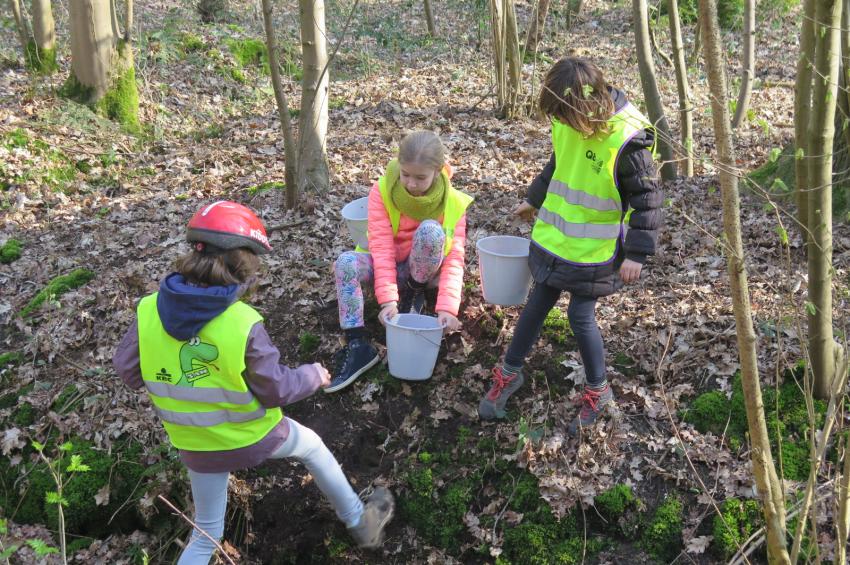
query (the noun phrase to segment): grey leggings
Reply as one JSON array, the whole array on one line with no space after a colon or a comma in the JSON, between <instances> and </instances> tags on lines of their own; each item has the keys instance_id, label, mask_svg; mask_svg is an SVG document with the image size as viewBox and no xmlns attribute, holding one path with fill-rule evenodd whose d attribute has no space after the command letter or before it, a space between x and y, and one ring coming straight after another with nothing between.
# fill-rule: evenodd
<instances>
[{"instance_id":1,"label":"grey leggings","mask_svg":"<svg viewBox=\"0 0 850 565\"><path fill-rule=\"evenodd\" d=\"M567 314L571 328L578 343L578 348L585 368L587 384L592 386L601 384L605 378L605 353L603 340L595 316L596 298L572 294L570 298ZM528 301L521 314L505 356L505 363L514 367L522 367L529 352L536 342L546 316L555 305L561 294L561 290L544 284L536 283L532 290Z\"/></svg>"}]
</instances>

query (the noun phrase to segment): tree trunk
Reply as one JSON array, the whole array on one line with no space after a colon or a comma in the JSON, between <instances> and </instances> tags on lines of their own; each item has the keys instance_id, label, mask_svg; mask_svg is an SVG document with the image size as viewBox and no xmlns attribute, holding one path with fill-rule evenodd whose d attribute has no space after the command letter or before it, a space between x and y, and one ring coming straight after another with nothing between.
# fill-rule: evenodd
<instances>
[{"instance_id":1,"label":"tree trunk","mask_svg":"<svg viewBox=\"0 0 850 565\"><path fill-rule=\"evenodd\" d=\"M744 19L743 42L741 60L741 84L734 117L732 124L733 129L739 128L747 114L754 80L755 56L755 8L756 0L744 0Z\"/></svg>"},{"instance_id":2,"label":"tree trunk","mask_svg":"<svg viewBox=\"0 0 850 565\"><path fill-rule=\"evenodd\" d=\"M633 23L635 35L637 56L641 81L649 117L657 131L656 136L657 143L662 160L661 173L663 180L668 181L676 178L676 166L672 149L670 132L660 94L657 85L656 76L650 46L646 0L633 0Z\"/></svg>"},{"instance_id":3,"label":"tree trunk","mask_svg":"<svg viewBox=\"0 0 850 565\"><path fill-rule=\"evenodd\" d=\"M328 59L326 45L326 37L324 0L299 0L303 67L301 111L299 118L298 188L301 193L308 189L324 192L329 188L329 171L326 152L326 139L328 124L328 80L329 72L325 72Z\"/></svg>"},{"instance_id":4,"label":"tree trunk","mask_svg":"<svg viewBox=\"0 0 850 565\"><path fill-rule=\"evenodd\" d=\"M519 102L521 91L521 63L515 11L513 0L491 0L490 4L492 27L493 53L496 76L498 115L503 118L513 118L520 114Z\"/></svg>"},{"instance_id":5,"label":"tree trunk","mask_svg":"<svg viewBox=\"0 0 850 565\"><path fill-rule=\"evenodd\" d=\"M228 4L228 0L199 0L197 6L197 10L201 18L204 23L210 23L221 20L226 16L229 7Z\"/></svg>"},{"instance_id":6,"label":"tree trunk","mask_svg":"<svg viewBox=\"0 0 850 565\"><path fill-rule=\"evenodd\" d=\"M796 70L795 99L794 106L795 140L795 194L798 211L797 219L804 241L808 242L810 238L808 227L808 195L805 189L808 185L809 149L807 132L811 111L811 97L812 63L814 59L814 32L813 19L815 15L815 0L803 0L803 13L799 43L800 47Z\"/></svg>"},{"instance_id":7,"label":"tree trunk","mask_svg":"<svg viewBox=\"0 0 850 565\"><path fill-rule=\"evenodd\" d=\"M850 436L845 435L843 439L843 469L840 477L838 491L838 509L834 520L836 524L837 539L836 556L836 565L846 565L847 561L846 556L848 535L850 535Z\"/></svg>"},{"instance_id":8,"label":"tree trunk","mask_svg":"<svg viewBox=\"0 0 850 565\"><path fill-rule=\"evenodd\" d=\"M56 63L55 32L55 27L50 0L33 0L31 5L33 22L33 43L28 51L29 67L41 74L50 74L58 68Z\"/></svg>"},{"instance_id":9,"label":"tree trunk","mask_svg":"<svg viewBox=\"0 0 850 565\"><path fill-rule=\"evenodd\" d=\"M550 4L550 0L538 0L529 25L526 38L524 53L528 54L532 54L536 53L541 36L545 28L545 24Z\"/></svg>"},{"instance_id":10,"label":"tree trunk","mask_svg":"<svg viewBox=\"0 0 850 565\"><path fill-rule=\"evenodd\" d=\"M11 10L13 14L22 50L26 60L30 41L30 37L28 24L23 15L20 0L9 0Z\"/></svg>"},{"instance_id":11,"label":"tree trunk","mask_svg":"<svg viewBox=\"0 0 850 565\"><path fill-rule=\"evenodd\" d=\"M809 350L813 380L813 395L820 399L828 399L835 372L832 303L832 174L834 129L840 49L841 0L818 0L816 10L815 49L814 83L812 90L812 110L809 122L809 180L807 185L809 201L808 220L811 242L807 248L808 266L808 300L811 305L808 310Z\"/></svg>"},{"instance_id":12,"label":"tree trunk","mask_svg":"<svg viewBox=\"0 0 850 565\"><path fill-rule=\"evenodd\" d=\"M132 31L134 15L134 5L133 0L126 0L125 25L124 36L124 40L129 43L132 39Z\"/></svg>"},{"instance_id":13,"label":"tree trunk","mask_svg":"<svg viewBox=\"0 0 850 565\"><path fill-rule=\"evenodd\" d=\"M431 37L436 37L436 27L432 9L431 4L431 0L423 0L424 4L424 8L428 32Z\"/></svg>"},{"instance_id":14,"label":"tree trunk","mask_svg":"<svg viewBox=\"0 0 850 565\"><path fill-rule=\"evenodd\" d=\"M680 171L684 176L691 177L694 171L693 158L693 137L692 110L689 97L689 90L685 57L677 0L667 0L668 15L679 102L679 111L681 136L681 142L685 152L684 159L680 164Z\"/></svg>"},{"instance_id":15,"label":"tree trunk","mask_svg":"<svg viewBox=\"0 0 850 565\"><path fill-rule=\"evenodd\" d=\"M757 365L756 340L750 303L740 221L740 198L737 181L734 171L736 165L727 101L728 97L715 0L698 0L699 19L702 30L705 62L709 81L712 116L720 166L720 183L723 208L723 219L728 267L735 319L740 362L740 367L751 445L751 457L757 489L762 501L768 546L768 560L772 563L790 563L785 540L786 531L784 494L773 461L765 418Z\"/></svg>"},{"instance_id":16,"label":"tree trunk","mask_svg":"<svg viewBox=\"0 0 850 565\"><path fill-rule=\"evenodd\" d=\"M113 31L113 17L110 6L110 0L75 0L69 3L69 20L72 60L71 74L59 93L63 95L94 107L108 117L121 123L131 131L138 131L138 97L131 46L117 38Z\"/></svg>"},{"instance_id":17,"label":"tree trunk","mask_svg":"<svg viewBox=\"0 0 850 565\"><path fill-rule=\"evenodd\" d=\"M297 205L299 196L297 180L297 169L298 159L296 147L286 94L282 87L276 41L273 24L272 13L272 0L262 0L262 7L271 78L284 140L285 160L286 207L291 210Z\"/></svg>"}]
</instances>

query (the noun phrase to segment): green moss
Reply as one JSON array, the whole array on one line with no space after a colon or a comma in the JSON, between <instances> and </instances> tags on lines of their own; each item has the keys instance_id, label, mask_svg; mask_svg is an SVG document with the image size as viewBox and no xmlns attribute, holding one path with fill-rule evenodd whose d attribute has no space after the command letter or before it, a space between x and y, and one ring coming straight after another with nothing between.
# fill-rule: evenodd
<instances>
[{"instance_id":1,"label":"green moss","mask_svg":"<svg viewBox=\"0 0 850 565\"><path fill-rule=\"evenodd\" d=\"M27 68L37 74L44 75L50 75L58 69L58 65L56 61L56 49L40 49L32 39L26 47L25 58Z\"/></svg>"},{"instance_id":2,"label":"green moss","mask_svg":"<svg viewBox=\"0 0 850 565\"><path fill-rule=\"evenodd\" d=\"M248 188L248 193L253 196L254 195L269 191L277 190L281 191L285 190L285 183L280 181L269 181Z\"/></svg>"},{"instance_id":3,"label":"green moss","mask_svg":"<svg viewBox=\"0 0 850 565\"><path fill-rule=\"evenodd\" d=\"M639 365L636 361L624 353L622 352L617 352L614 356L613 363L614 367L626 376L633 377L640 373Z\"/></svg>"},{"instance_id":4,"label":"green moss","mask_svg":"<svg viewBox=\"0 0 850 565\"><path fill-rule=\"evenodd\" d=\"M5 264L9 264L20 258L21 254L22 246L21 242L15 239L8 239L0 248L0 263Z\"/></svg>"},{"instance_id":5,"label":"green moss","mask_svg":"<svg viewBox=\"0 0 850 565\"><path fill-rule=\"evenodd\" d=\"M139 104L134 65L131 58L128 65L114 80L111 87L103 96L96 106L103 114L121 124L129 131L135 133L141 131L138 116Z\"/></svg>"},{"instance_id":6,"label":"green moss","mask_svg":"<svg viewBox=\"0 0 850 565\"><path fill-rule=\"evenodd\" d=\"M59 95L65 98L78 102L82 104L89 105L95 92L94 88L83 84L78 80L75 74L71 72L63 85L59 90Z\"/></svg>"},{"instance_id":7,"label":"green moss","mask_svg":"<svg viewBox=\"0 0 850 565\"><path fill-rule=\"evenodd\" d=\"M5 135L4 145L9 149L26 147L28 144L30 139L28 134L25 129L17 128Z\"/></svg>"},{"instance_id":8,"label":"green moss","mask_svg":"<svg viewBox=\"0 0 850 565\"><path fill-rule=\"evenodd\" d=\"M697 397L683 415L684 421L693 424L696 429L703 433L710 432L717 436L721 436L726 428L731 409L729 400L722 391L710 391Z\"/></svg>"},{"instance_id":9,"label":"green moss","mask_svg":"<svg viewBox=\"0 0 850 565\"><path fill-rule=\"evenodd\" d=\"M760 527L761 513L758 503L753 500L727 499L720 506L720 514L714 516L713 527L713 546L723 557L727 559L736 553L741 544L748 539L753 532Z\"/></svg>"},{"instance_id":10,"label":"green moss","mask_svg":"<svg viewBox=\"0 0 850 565\"><path fill-rule=\"evenodd\" d=\"M25 427L33 424L36 419L36 411L33 405L28 402L19 403L11 421L18 426Z\"/></svg>"},{"instance_id":11,"label":"green moss","mask_svg":"<svg viewBox=\"0 0 850 565\"><path fill-rule=\"evenodd\" d=\"M69 291L80 287L84 285L94 278L94 273L87 269L79 268L66 275L57 276L48 283L20 312L21 316L28 316L34 312L45 300L54 299Z\"/></svg>"},{"instance_id":12,"label":"green moss","mask_svg":"<svg viewBox=\"0 0 850 565\"><path fill-rule=\"evenodd\" d=\"M643 529L640 544L649 554L664 562L669 562L677 556L681 549L682 543L683 509L681 501L676 496L670 496L656 510L651 520Z\"/></svg>"},{"instance_id":13,"label":"green moss","mask_svg":"<svg viewBox=\"0 0 850 565\"><path fill-rule=\"evenodd\" d=\"M623 484L618 484L613 487L596 496L594 500L594 504L598 512L608 521L615 521L625 513L630 508L635 506L637 502L637 498L634 494L630 486Z\"/></svg>"},{"instance_id":14,"label":"green moss","mask_svg":"<svg viewBox=\"0 0 850 565\"><path fill-rule=\"evenodd\" d=\"M551 341L558 344L564 344L569 336L573 335L570 327L568 318L558 308L554 308L549 311L542 326L541 335Z\"/></svg>"},{"instance_id":15,"label":"green moss","mask_svg":"<svg viewBox=\"0 0 850 565\"><path fill-rule=\"evenodd\" d=\"M302 331L299 335L299 350L302 355L311 355L315 353L320 343L320 338L316 335L306 331Z\"/></svg>"},{"instance_id":16,"label":"green moss","mask_svg":"<svg viewBox=\"0 0 850 565\"><path fill-rule=\"evenodd\" d=\"M180 45L184 52L195 52L204 50L206 47L204 40L199 36L190 32L184 32L180 38Z\"/></svg>"},{"instance_id":17,"label":"green moss","mask_svg":"<svg viewBox=\"0 0 850 565\"><path fill-rule=\"evenodd\" d=\"M549 512L538 514L533 520L524 519L519 525L505 529L503 546L504 558L500 563L516 565L547 565L554 564L565 565L585 562L605 547L604 540L594 537L588 537L585 544L584 533L572 514L558 522Z\"/></svg>"},{"instance_id":18,"label":"green moss","mask_svg":"<svg viewBox=\"0 0 850 565\"><path fill-rule=\"evenodd\" d=\"M21 388L0 396L0 409L10 408L16 406L20 398L28 394L33 390L34 386L32 383Z\"/></svg>"},{"instance_id":19,"label":"green moss","mask_svg":"<svg viewBox=\"0 0 850 565\"><path fill-rule=\"evenodd\" d=\"M270 73L267 48L264 41L257 39L231 39L225 40L225 43L239 64L243 67L255 66L261 67L266 74Z\"/></svg>"}]
</instances>

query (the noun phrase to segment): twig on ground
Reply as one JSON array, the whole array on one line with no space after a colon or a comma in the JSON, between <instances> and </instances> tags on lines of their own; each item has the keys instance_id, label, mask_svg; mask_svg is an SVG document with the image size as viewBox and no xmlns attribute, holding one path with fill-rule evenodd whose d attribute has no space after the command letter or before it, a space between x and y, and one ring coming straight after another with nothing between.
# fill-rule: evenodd
<instances>
[{"instance_id":1,"label":"twig on ground","mask_svg":"<svg viewBox=\"0 0 850 565\"><path fill-rule=\"evenodd\" d=\"M271 226L266 229L267 233L271 233L294 227L296 227L308 222L311 219L308 217L294 222L280 224L273 226Z\"/></svg>"},{"instance_id":2,"label":"twig on ground","mask_svg":"<svg viewBox=\"0 0 850 565\"><path fill-rule=\"evenodd\" d=\"M231 565L237 565L228 554L217 540L216 540L205 531L199 527L181 511L174 506L171 502L162 495L158 493L157 498L164 502L168 507L184 520L191 525L194 529L198 531L210 540L221 553L221 554L227 561Z\"/></svg>"}]
</instances>

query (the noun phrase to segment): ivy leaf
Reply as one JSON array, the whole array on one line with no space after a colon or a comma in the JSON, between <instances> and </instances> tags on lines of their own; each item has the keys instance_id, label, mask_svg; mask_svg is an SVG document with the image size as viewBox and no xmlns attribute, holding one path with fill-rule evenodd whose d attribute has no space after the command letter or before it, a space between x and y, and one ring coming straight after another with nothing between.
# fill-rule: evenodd
<instances>
[{"instance_id":1,"label":"ivy leaf","mask_svg":"<svg viewBox=\"0 0 850 565\"><path fill-rule=\"evenodd\" d=\"M26 543L33 549L38 557L43 557L50 554L58 553L58 549L54 547L50 546L42 540L38 539L29 539Z\"/></svg>"},{"instance_id":2,"label":"ivy leaf","mask_svg":"<svg viewBox=\"0 0 850 565\"><path fill-rule=\"evenodd\" d=\"M82 463L82 458L79 454L75 454L71 456L71 460L66 469L67 471L72 472L86 472L90 470L90 466Z\"/></svg>"},{"instance_id":3,"label":"ivy leaf","mask_svg":"<svg viewBox=\"0 0 850 565\"><path fill-rule=\"evenodd\" d=\"M44 450L45 446L37 441L33 440L31 443L32 447L41 453Z\"/></svg>"},{"instance_id":4,"label":"ivy leaf","mask_svg":"<svg viewBox=\"0 0 850 565\"><path fill-rule=\"evenodd\" d=\"M769 155L769 159L771 163L773 163L777 161L781 154L781 149L774 147L776 148L772 148Z\"/></svg>"}]
</instances>

